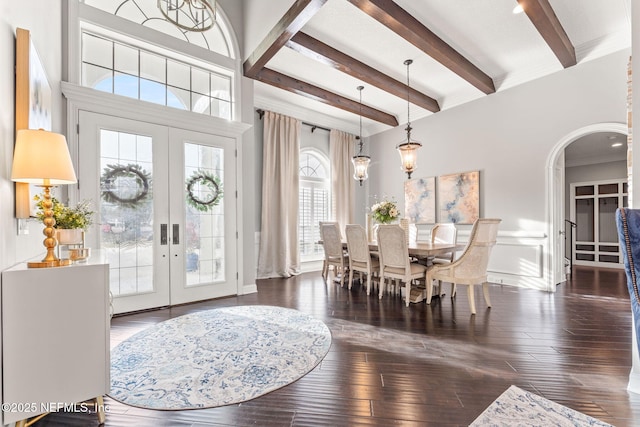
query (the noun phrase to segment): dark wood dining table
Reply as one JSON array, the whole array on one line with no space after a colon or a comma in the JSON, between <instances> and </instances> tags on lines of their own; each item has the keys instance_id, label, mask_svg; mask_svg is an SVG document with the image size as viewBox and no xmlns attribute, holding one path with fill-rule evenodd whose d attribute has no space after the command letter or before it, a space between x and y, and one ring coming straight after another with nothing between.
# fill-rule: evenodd
<instances>
[{"instance_id":1,"label":"dark wood dining table","mask_svg":"<svg viewBox=\"0 0 640 427\"><path fill-rule=\"evenodd\" d=\"M427 259L439 255L449 253L453 251L459 251L464 249L466 245L459 243L455 244L441 243L433 243L425 241L423 242L410 242L408 246L409 256L416 258ZM368 243L370 252L377 252L379 249L376 241L372 241ZM347 249L347 242L343 241L342 243L345 250ZM322 240L318 242L322 245Z\"/></svg>"}]
</instances>

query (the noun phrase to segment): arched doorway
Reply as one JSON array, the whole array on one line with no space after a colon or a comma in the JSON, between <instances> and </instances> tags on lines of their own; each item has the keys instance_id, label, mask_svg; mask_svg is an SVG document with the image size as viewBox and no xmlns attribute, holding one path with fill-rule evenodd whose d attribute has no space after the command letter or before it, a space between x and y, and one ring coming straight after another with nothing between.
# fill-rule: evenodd
<instances>
[{"instance_id":1,"label":"arched doorway","mask_svg":"<svg viewBox=\"0 0 640 427\"><path fill-rule=\"evenodd\" d=\"M565 280L564 269L564 235L565 195L565 148L573 142L584 136L600 132L613 132L628 135L628 126L623 123L598 123L580 128L568 134L558 141L549 155L547 161L547 219L549 238L549 246L547 264L547 290L553 292L557 284Z\"/></svg>"}]
</instances>

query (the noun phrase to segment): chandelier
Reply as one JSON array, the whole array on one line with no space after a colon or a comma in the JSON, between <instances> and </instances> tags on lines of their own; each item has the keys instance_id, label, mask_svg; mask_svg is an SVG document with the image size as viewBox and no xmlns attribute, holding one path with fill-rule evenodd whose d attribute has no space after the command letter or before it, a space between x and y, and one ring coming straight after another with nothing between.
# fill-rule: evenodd
<instances>
[{"instance_id":1,"label":"chandelier","mask_svg":"<svg viewBox=\"0 0 640 427\"><path fill-rule=\"evenodd\" d=\"M203 32L208 30L214 26L216 21L216 0L158 0L157 4L162 14L167 20L181 29L194 32Z\"/></svg>"},{"instance_id":2,"label":"chandelier","mask_svg":"<svg viewBox=\"0 0 640 427\"><path fill-rule=\"evenodd\" d=\"M368 171L367 171L370 161L370 157L362 154L363 145L362 130L362 91L364 88L364 86L358 86L357 89L360 93L360 127L358 139L359 141L359 151L357 155L352 158L352 162L354 167L354 179L359 181L361 187L363 183L368 177Z\"/></svg>"},{"instance_id":3,"label":"chandelier","mask_svg":"<svg viewBox=\"0 0 640 427\"><path fill-rule=\"evenodd\" d=\"M409 96L410 92L409 79L409 67L413 61L410 59L404 61L404 63L407 67L407 126L405 129L407 133L406 142L401 143L396 147L400 155L402 164L401 168L406 174L410 180L412 172L416 169L417 163L417 150L423 145L419 142L411 139L410 107L410 100Z\"/></svg>"}]
</instances>

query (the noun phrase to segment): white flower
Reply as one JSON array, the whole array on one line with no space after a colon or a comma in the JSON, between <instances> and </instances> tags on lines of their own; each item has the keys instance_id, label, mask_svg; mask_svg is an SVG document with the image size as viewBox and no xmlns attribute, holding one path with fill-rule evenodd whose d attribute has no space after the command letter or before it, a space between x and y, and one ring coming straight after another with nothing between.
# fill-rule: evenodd
<instances>
[{"instance_id":1,"label":"white flower","mask_svg":"<svg viewBox=\"0 0 640 427\"><path fill-rule=\"evenodd\" d=\"M394 207L390 209L389 214L390 216L394 218L398 216L398 210Z\"/></svg>"}]
</instances>

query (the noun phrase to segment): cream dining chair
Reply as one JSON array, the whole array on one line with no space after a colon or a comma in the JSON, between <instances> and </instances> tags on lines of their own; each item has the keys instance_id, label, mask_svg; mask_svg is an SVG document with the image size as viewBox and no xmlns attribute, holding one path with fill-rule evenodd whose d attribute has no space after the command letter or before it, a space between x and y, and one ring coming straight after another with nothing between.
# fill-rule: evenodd
<instances>
[{"instance_id":1,"label":"cream dining chair","mask_svg":"<svg viewBox=\"0 0 640 427\"><path fill-rule=\"evenodd\" d=\"M451 298L456 295L456 285L468 285L468 296L471 313L476 314L474 286L482 284L484 297L488 307L491 307L488 288L487 275L487 269L491 251L496 242L498 227L501 221L500 219L477 219L473 225L469 241L464 251L460 257L449 264L438 264L429 269L426 274L427 282L427 294L426 303L430 305L433 279L451 283Z\"/></svg>"},{"instance_id":2,"label":"cream dining chair","mask_svg":"<svg viewBox=\"0 0 640 427\"><path fill-rule=\"evenodd\" d=\"M377 231L377 240L379 249L380 263L380 286L379 297L381 300L385 287L385 278L400 279L405 285L405 301L407 306L409 306L411 295L411 282L418 279L424 280L427 269L425 265L410 262L405 232L399 225L380 225Z\"/></svg>"},{"instance_id":3,"label":"cream dining chair","mask_svg":"<svg viewBox=\"0 0 640 427\"><path fill-rule=\"evenodd\" d=\"M367 278L367 295L370 295L372 276L379 276L380 263L378 257L372 257L369 247L367 234L365 228L358 224L348 224L345 228L349 258L349 290L353 280L353 272L356 271L366 274Z\"/></svg>"},{"instance_id":4,"label":"cream dining chair","mask_svg":"<svg viewBox=\"0 0 640 427\"><path fill-rule=\"evenodd\" d=\"M430 239L432 243L438 243L455 244L457 241L457 229L453 223L437 223L432 227ZM437 255L430 259L431 264L439 265L440 264L450 264L455 259L456 251L454 250L448 253ZM438 280L437 285L438 295L443 296L441 285L441 281Z\"/></svg>"},{"instance_id":5,"label":"cream dining chair","mask_svg":"<svg viewBox=\"0 0 640 427\"><path fill-rule=\"evenodd\" d=\"M334 266L334 278L340 273L340 285L343 285L346 271L349 264L349 258L343 249L342 239L338 222L320 222L320 232L324 250L325 256L322 275L325 280L327 280L329 267Z\"/></svg>"}]
</instances>

